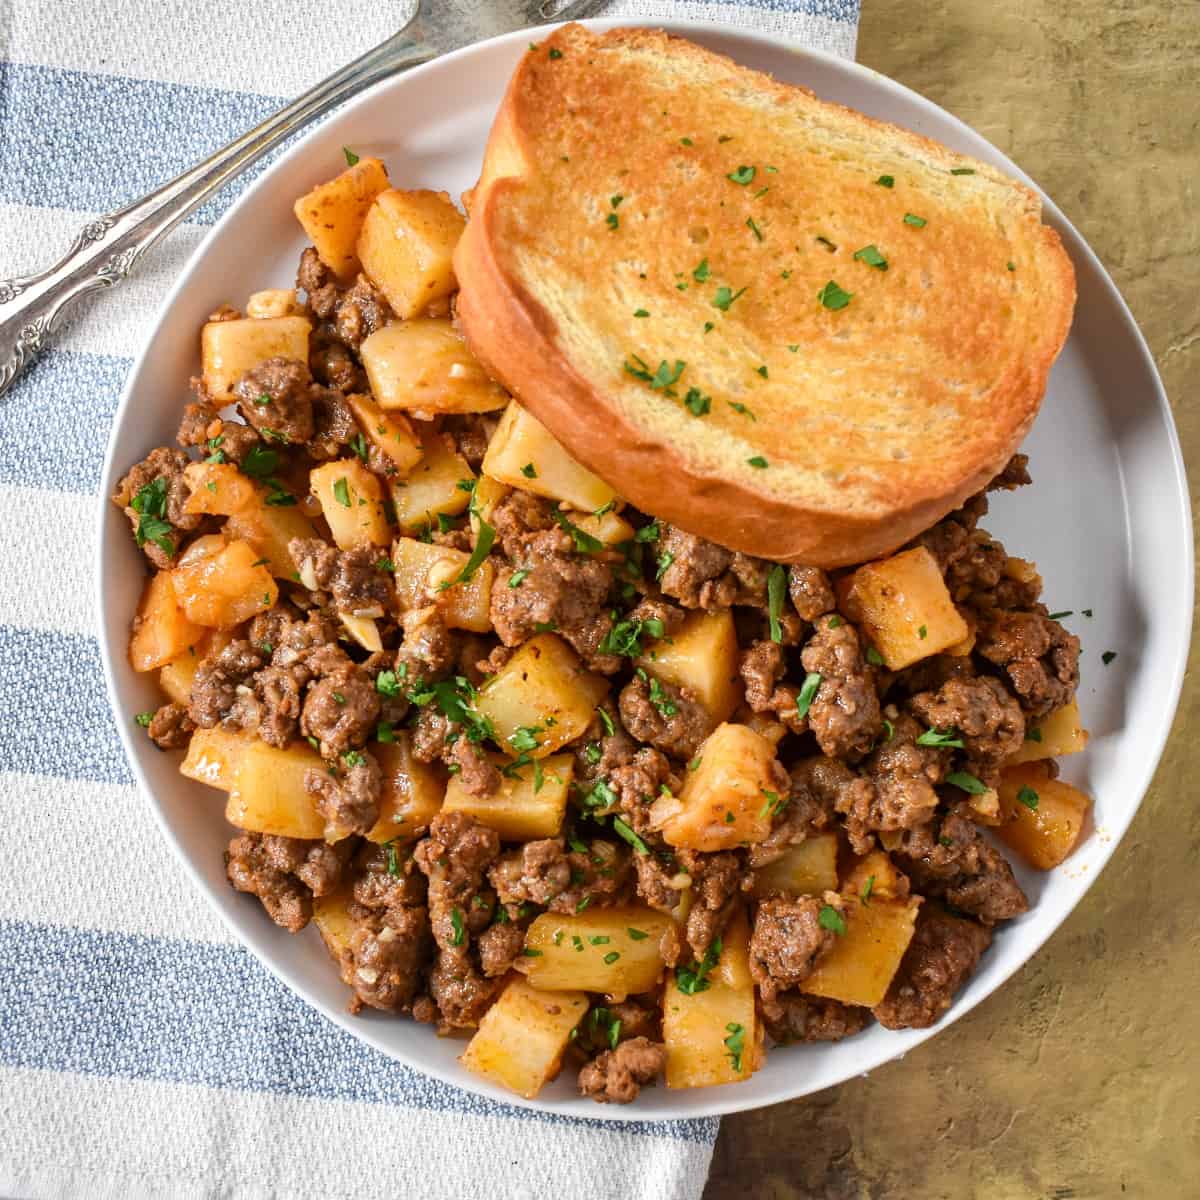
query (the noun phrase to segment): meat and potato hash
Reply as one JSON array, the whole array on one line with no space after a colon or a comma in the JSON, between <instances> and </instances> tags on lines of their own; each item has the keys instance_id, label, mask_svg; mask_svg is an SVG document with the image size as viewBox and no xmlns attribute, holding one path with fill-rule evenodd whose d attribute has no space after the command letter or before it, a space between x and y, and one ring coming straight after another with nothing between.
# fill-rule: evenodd
<instances>
[{"instance_id":1,"label":"meat and potato hash","mask_svg":"<svg viewBox=\"0 0 1200 1200\"><path fill-rule=\"evenodd\" d=\"M454 328L451 253L464 221L443 194L391 190L382 163L365 158L296 204L314 245L303 252L295 290L264 291L213 314L201 333L203 369L173 447L159 447L127 473L113 499L127 514L150 571L129 643L133 668L156 673L165 701L136 719L162 750L183 751L182 774L227 792L227 878L289 932L316 924L359 1011L365 1005L472 1035L462 1060L473 1071L530 1098L569 1061L586 1096L625 1103L660 1075L674 1088L744 1080L763 1063L766 1044L843 1039L875 1020L890 1028L927 1027L945 1012L1002 923L1028 904L997 841L1043 870L1062 862L1079 837L1089 799L1057 778L1054 757L1084 748L1076 703L1078 641L1046 613L1038 573L981 529L988 499L980 494L892 557L834 574L747 557L630 508L485 375ZM1019 455L992 486L1009 489L1029 481Z\"/></svg>"}]
</instances>

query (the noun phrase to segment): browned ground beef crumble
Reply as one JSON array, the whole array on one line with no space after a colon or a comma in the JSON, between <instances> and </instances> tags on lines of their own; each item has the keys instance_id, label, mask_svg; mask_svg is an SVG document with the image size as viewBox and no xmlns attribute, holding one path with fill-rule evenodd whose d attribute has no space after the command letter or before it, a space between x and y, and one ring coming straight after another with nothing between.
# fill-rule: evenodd
<instances>
[{"instance_id":1,"label":"browned ground beef crumble","mask_svg":"<svg viewBox=\"0 0 1200 1200\"><path fill-rule=\"evenodd\" d=\"M341 550L321 539L290 542L296 582L283 582L279 602L198 664L187 704L164 703L149 722L148 734L164 750L183 747L195 728L246 729L278 748L306 738L331 770L311 770L305 781L334 844L238 832L225 855L230 883L259 899L272 921L293 932L306 927L316 899L346 889L355 931L337 957L355 1006L405 1013L448 1030L476 1027L521 951L532 917L638 901L665 913L690 900L678 934L663 947L669 964L701 959L741 906L750 912L750 965L765 1031L777 1043L838 1040L877 1020L889 1028L927 1027L945 1012L990 943L994 926L1027 910L1021 887L948 775L965 770L991 786L1032 723L1070 702L1078 681L1078 643L1039 603L1040 580L1006 574L1004 549L978 527L989 503L982 493L915 540L930 550L978 640L967 656L936 655L898 673L881 669L862 632L837 608L833 578L815 567L790 566L775 638L767 619L769 564L625 509L639 540L616 549L583 550L542 497L515 489L491 511L497 580L521 579L491 591L491 635L447 629L436 605L402 613L375 549ZM463 813L444 812L404 841L380 846L362 839L378 818L382 772L372 752L380 722L410 728L414 755L482 797L496 792L503 777L480 743L416 687L450 679L477 686L526 640L550 627L613 686L584 735L565 748L577 764L565 836L511 845ZM274 358L243 374L234 389L242 422L223 419L203 389L183 414L178 448L158 447L123 479L113 499L139 527L134 500L148 484L160 488L167 535L142 545L151 567L169 567L192 536L213 531L212 519L186 513L188 447L240 464L270 430L280 480L299 480L312 463L344 454L357 429L345 396L366 389L358 345L391 316L385 300L364 278L341 288L309 250L297 278L316 324L309 363ZM613 633L641 621L671 637L690 610L733 607L741 640L739 673L746 703L737 718L767 721L776 731L783 797L764 841L715 853L671 849L657 833L649 806L663 790L676 792L711 724L697 696L637 672ZM805 980L836 943L842 896L761 895L755 875L811 834L837 830L856 855L884 848L901 874L899 888L924 897L914 937L885 998L872 1012L804 993ZM655 995L613 1001L596 996L572 1046L584 1095L624 1104L663 1072L665 1059ZM477 469L497 420L487 415L445 418L421 435L439 436ZM385 649L369 655L344 638L337 611L379 618ZM429 533L430 539L470 551L475 537L463 520ZM1029 482L1025 459L1017 455L992 485L1008 489ZM920 744L929 729L958 731L960 746ZM820 676L805 713L797 705L806 676ZM596 788L611 798L606 816L595 815ZM614 814L637 842L614 836ZM385 695L381 677L405 681Z\"/></svg>"}]
</instances>

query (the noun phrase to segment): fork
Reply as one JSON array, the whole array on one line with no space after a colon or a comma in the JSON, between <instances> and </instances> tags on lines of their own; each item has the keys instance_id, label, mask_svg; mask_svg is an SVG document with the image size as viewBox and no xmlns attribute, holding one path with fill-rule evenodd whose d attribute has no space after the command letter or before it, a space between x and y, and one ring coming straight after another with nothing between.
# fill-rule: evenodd
<instances>
[{"instance_id":1,"label":"fork","mask_svg":"<svg viewBox=\"0 0 1200 1200\"><path fill-rule=\"evenodd\" d=\"M64 326L66 311L84 296L111 289L130 275L146 252L182 220L286 138L304 128L342 102L384 78L480 40L527 27L583 17L598 8L601 0L573 0L561 5L549 0L420 0L408 21L394 35L331 75L271 117L187 171L139 200L86 223L62 258L46 270L0 282L0 398Z\"/></svg>"}]
</instances>

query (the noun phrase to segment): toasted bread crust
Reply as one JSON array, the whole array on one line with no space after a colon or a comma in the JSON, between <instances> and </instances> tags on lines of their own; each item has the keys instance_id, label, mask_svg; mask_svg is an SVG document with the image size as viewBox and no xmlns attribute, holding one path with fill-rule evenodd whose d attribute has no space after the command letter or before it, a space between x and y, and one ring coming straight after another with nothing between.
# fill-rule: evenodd
<instances>
[{"instance_id":1,"label":"toasted bread crust","mask_svg":"<svg viewBox=\"0 0 1200 1200\"><path fill-rule=\"evenodd\" d=\"M929 141L772 81L681 39L646 30L618 30L599 38L573 25L524 56L498 114L455 265L461 288L457 313L468 340L486 366L584 462L639 507L726 546L778 560L839 567L890 552L985 485L1025 437L1038 410L1048 372L1067 334L1074 302L1074 273L1054 231L1041 224L1037 196L994 171ZM807 222L778 209L762 221L774 242L733 238L749 196L711 168L714 155L736 162L785 162L789 118L823 126L800 145L804 155L848 137L856 153L878 149L878 156L858 169L862 179L837 193L847 242L879 240L890 256L890 271L877 271L844 253L814 262L811 246L795 246L799 287L733 313L707 305L713 287L779 266L780 241L796 241ZM730 105L772 109L766 127L747 113L735 153L716 152L710 125L707 149L683 155L682 171L710 171L698 201L684 183L664 188L656 178L666 167L637 167L647 156L672 154L661 138L625 136L618 151L598 145L594 127L619 122L624 106L662 98L630 93L639 78L669 70L679 124L696 129L713 93L725 101L719 119L732 123ZM651 294L660 347L646 361L685 359L712 394L712 410L702 418L622 369L648 326L611 298ZM961 313L949 304L914 328L926 270L942 281L961 271L967 298ZM618 230L606 229L606 206L578 198L588 172L605 200L616 178L631 196ZM855 354L874 354L890 335L899 338L898 384L880 390L874 361L859 371ZM856 312L823 310L810 284L829 272L855 294ZM876 161L906 163L915 180L901 196L882 195L870 173ZM973 209L961 215L944 193L953 168L974 173ZM991 261L1000 284L969 259L1019 245L1021 277ZM556 186L545 181L559 150L579 147L586 161ZM727 273L701 287L683 273L705 251ZM940 241L913 226L896 227L906 204L923 207ZM717 225L722 236L689 251L688 220ZM988 217L1011 224L1008 238L989 242ZM586 265L600 298L572 283ZM846 380L835 404L823 404L830 379ZM928 379L922 368L959 370L962 378ZM663 212L661 200L677 195L680 212ZM631 291L628 261L644 267ZM746 465L756 455L769 460L766 470ZM757 360L770 376L749 380ZM800 349L789 358L785 327ZM738 416L733 397L756 417ZM639 241L639 217L651 232Z\"/></svg>"}]
</instances>

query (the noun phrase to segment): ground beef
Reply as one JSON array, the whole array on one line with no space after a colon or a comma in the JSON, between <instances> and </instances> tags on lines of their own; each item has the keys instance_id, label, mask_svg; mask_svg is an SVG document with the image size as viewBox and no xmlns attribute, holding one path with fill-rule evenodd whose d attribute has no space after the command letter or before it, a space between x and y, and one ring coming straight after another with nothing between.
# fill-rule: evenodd
<instances>
[{"instance_id":1,"label":"ground beef","mask_svg":"<svg viewBox=\"0 0 1200 1200\"><path fill-rule=\"evenodd\" d=\"M216 654L201 660L193 678L188 709L189 718L200 728L212 728L224 722L237 724L235 709L239 701L239 688L248 688L248 680L263 666L264 658L262 652L248 641L240 639L230 643Z\"/></svg>"},{"instance_id":2,"label":"ground beef","mask_svg":"<svg viewBox=\"0 0 1200 1200\"><path fill-rule=\"evenodd\" d=\"M297 932L307 924L312 915L312 897L330 894L339 885L350 848L256 833L242 833L232 839L225 856L227 876L235 889L258 896L273 921L291 932Z\"/></svg>"},{"instance_id":3,"label":"ground beef","mask_svg":"<svg viewBox=\"0 0 1200 1200\"><path fill-rule=\"evenodd\" d=\"M447 415L441 430L452 437L457 450L475 471L479 471L489 443L498 423L496 414L481 413Z\"/></svg>"},{"instance_id":4,"label":"ground beef","mask_svg":"<svg viewBox=\"0 0 1200 1200\"><path fill-rule=\"evenodd\" d=\"M420 762L431 763L440 760L447 749L447 740L453 728L449 720L430 704L417 710L416 720L412 727L412 745L414 757Z\"/></svg>"},{"instance_id":5,"label":"ground beef","mask_svg":"<svg viewBox=\"0 0 1200 1200\"><path fill-rule=\"evenodd\" d=\"M260 432L267 431L291 444L305 443L313 436L313 419L312 380L307 364L281 357L273 357L249 369L234 384L233 391L237 398L239 410L247 422Z\"/></svg>"},{"instance_id":6,"label":"ground beef","mask_svg":"<svg viewBox=\"0 0 1200 1200\"><path fill-rule=\"evenodd\" d=\"M1017 916L1027 911L1028 903L1007 862L970 821L956 812L950 812L940 819L906 833L892 858L909 875L914 890L922 895L942 898L949 904L990 924Z\"/></svg>"},{"instance_id":7,"label":"ground beef","mask_svg":"<svg viewBox=\"0 0 1200 1200\"><path fill-rule=\"evenodd\" d=\"M921 908L913 937L883 1001L873 1011L880 1023L889 1029L928 1028L948 1010L955 995L974 971L982 954L991 942L991 929L977 922L951 915L938 905L926 903Z\"/></svg>"},{"instance_id":8,"label":"ground beef","mask_svg":"<svg viewBox=\"0 0 1200 1200\"><path fill-rule=\"evenodd\" d=\"M296 287L308 294L310 308L320 316L329 316L328 312L319 312L313 301L314 296L322 294L324 289L331 287L331 272L322 260L314 247L308 246L302 252L296 276Z\"/></svg>"},{"instance_id":9,"label":"ground beef","mask_svg":"<svg viewBox=\"0 0 1200 1200\"><path fill-rule=\"evenodd\" d=\"M988 485L987 491L1001 490L1010 491L1031 484L1032 480L1028 468L1028 456L1018 452L1012 456L1002 470Z\"/></svg>"},{"instance_id":10,"label":"ground beef","mask_svg":"<svg viewBox=\"0 0 1200 1200\"><path fill-rule=\"evenodd\" d=\"M631 753L626 760L603 776L616 799L616 807L633 831L643 837L649 832L651 823L650 806L662 787L672 778L670 765L664 754L649 747L640 747Z\"/></svg>"},{"instance_id":11,"label":"ground beef","mask_svg":"<svg viewBox=\"0 0 1200 1200\"><path fill-rule=\"evenodd\" d=\"M758 640L740 654L739 671L744 684L746 701L754 712L773 715L793 733L802 733L808 728L807 721L798 711L797 704L800 689L794 685L782 683L787 667L783 646L770 640Z\"/></svg>"},{"instance_id":12,"label":"ground beef","mask_svg":"<svg viewBox=\"0 0 1200 1200\"><path fill-rule=\"evenodd\" d=\"M354 931L349 945L349 961L343 967L343 980L354 989L357 1000L370 1007L388 1011L402 1010L412 1003L421 984L432 946L426 910L422 907L390 908L384 920L365 923Z\"/></svg>"},{"instance_id":13,"label":"ground beef","mask_svg":"<svg viewBox=\"0 0 1200 1200\"><path fill-rule=\"evenodd\" d=\"M368 392L368 384L365 372L357 362L347 346L327 330L317 330L310 340L309 367L314 380L325 388L339 391L347 395Z\"/></svg>"},{"instance_id":14,"label":"ground beef","mask_svg":"<svg viewBox=\"0 0 1200 1200\"><path fill-rule=\"evenodd\" d=\"M820 674L821 682L808 710L808 723L823 753L831 757L855 760L868 753L883 729L874 673L862 655L858 635L850 624L838 618L831 617L820 622L800 655L805 672Z\"/></svg>"},{"instance_id":15,"label":"ground beef","mask_svg":"<svg viewBox=\"0 0 1200 1200\"><path fill-rule=\"evenodd\" d=\"M659 559L669 557L669 564L661 576L660 585L664 594L676 600L686 608L716 609L738 604L761 607L767 604L766 587L771 563L727 549L671 525L663 525L658 542Z\"/></svg>"},{"instance_id":16,"label":"ground beef","mask_svg":"<svg viewBox=\"0 0 1200 1200\"><path fill-rule=\"evenodd\" d=\"M356 350L366 338L391 320L393 315L385 298L365 276L360 273L352 286L339 297L333 312L333 317L337 335L342 342Z\"/></svg>"},{"instance_id":17,"label":"ground beef","mask_svg":"<svg viewBox=\"0 0 1200 1200\"><path fill-rule=\"evenodd\" d=\"M354 880L352 894L354 903L379 915L386 915L389 910L425 906L427 894L427 882L425 876L417 869L411 850L395 846L383 846L368 842L363 844L355 859L355 867L359 873Z\"/></svg>"},{"instance_id":18,"label":"ground beef","mask_svg":"<svg viewBox=\"0 0 1200 1200\"><path fill-rule=\"evenodd\" d=\"M401 664L408 664L407 678L429 681L439 678L455 665L460 647L460 640L445 624L441 612L434 606L410 610L401 616L400 622L404 637L396 656L397 670L401 670Z\"/></svg>"},{"instance_id":19,"label":"ground beef","mask_svg":"<svg viewBox=\"0 0 1200 1200\"><path fill-rule=\"evenodd\" d=\"M636 1099L642 1087L652 1082L666 1067L666 1051L664 1046L641 1036L619 1044L615 1050L604 1051L580 1070L579 1087L582 1095L598 1101L626 1104Z\"/></svg>"},{"instance_id":20,"label":"ground beef","mask_svg":"<svg viewBox=\"0 0 1200 1200\"><path fill-rule=\"evenodd\" d=\"M778 993L798 986L813 970L821 958L831 950L838 935L820 924L820 913L830 907L841 917L846 913L846 902L834 892L826 892L823 897L803 896L792 898L779 897L764 900L758 905L749 947L749 968L764 1001L769 1003Z\"/></svg>"},{"instance_id":21,"label":"ground beef","mask_svg":"<svg viewBox=\"0 0 1200 1200\"><path fill-rule=\"evenodd\" d=\"M377 565L385 558L378 547L363 545L340 551L320 539L306 539L294 538L288 543L288 552L305 585L314 584L316 589L330 592L336 609L353 615L381 617L392 608L395 598L395 589L391 576Z\"/></svg>"},{"instance_id":22,"label":"ground beef","mask_svg":"<svg viewBox=\"0 0 1200 1200\"><path fill-rule=\"evenodd\" d=\"M690 884L690 877L672 855L666 861L656 853L644 855L638 854L633 857L636 874L636 894L649 906L663 912L671 912L678 907L683 892Z\"/></svg>"},{"instance_id":23,"label":"ground beef","mask_svg":"<svg viewBox=\"0 0 1200 1200\"><path fill-rule=\"evenodd\" d=\"M148 523L166 521L172 527L155 534L157 538L173 547L169 553L157 542L146 536L141 547L148 560L156 567L162 569L171 566L186 533L195 530L203 519L202 515L185 513L184 507L191 495L191 490L184 478L184 471L191 461L183 451L173 448L161 447L154 450L121 479L112 497L113 503L123 509L136 534L144 519ZM147 512L146 499L137 500L144 488L156 486L162 479L162 497L158 504L151 503ZM140 514L133 506L136 501L144 507Z\"/></svg>"},{"instance_id":24,"label":"ground beef","mask_svg":"<svg viewBox=\"0 0 1200 1200\"><path fill-rule=\"evenodd\" d=\"M1003 670L1011 684L1027 717L1039 720L1072 701L1079 681L1078 663L1080 644L1078 638L1064 629L1060 624L1037 612L1000 612L980 627L977 645L978 654Z\"/></svg>"},{"instance_id":25,"label":"ground beef","mask_svg":"<svg viewBox=\"0 0 1200 1200\"><path fill-rule=\"evenodd\" d=\"M328 830L343 833L366 834L378 820L383 775L374 756L364 751L355 751L343 755L334 768L311 768L305 773L305 792L314 797L317 809L324 818Z\"/></svg>"},{"instance_id":26,"label":"ground beef","mask_svg":"<svg viewBox=\"0 0 1200 1200\"><path fill-rule=\"evenodd\" d=\"M253 677L254 696L258 704L257 732L260 738L270 744L284 749L296 738L302 707L303 674L295 668L268 666Z\"/></svg>"},{"instance_id":27,"label":"ground beef","mask_svg":"<svg viewBox=\"0 0 1200 1200\"><path fill-rule=\"evenodd\" d=\"M430 824L428 835L418 843L414 851L414 862L429 880L428 902L434 938L443 952L465 949L469 942L465 930L477 912L486 909L490 913L492 906L489 898L483 905L475 903L483 888L485 873L499 853L500 841L497 834L462 812L443 812L434 817ZM448 963L446 979L449 985L460 969L452 963Z\"/></svg>"},{"instance_id":28,"label":"ground beef","mask_svg":"<svg viewBox=\"0 0 1200 1200\"><path fill-rule=\"evenodd\" d=\"M789 595L798 614L805 620L811 623L821 616L834 610L835 598L828 576L819 568L793 564L788 569Z\"/></svg>"},{"instance_id":29,"label":"ground beef","mask_svg":"<svg viewBox=\"0 0 1200 1200\"><path fill-rule=\"evenodd\" d=\"M550 899L547 905L549 911L572 915L588 907L598 908L622 902L626 897L631 874L630 855L625 848L607 840L597 838L583 842L584 850L570 850L566 855L569 872L567 888Z\"/></svg>"},{"instance_id":30,"label":"ground beef","mask_svg":"<svg viewBox=\"0 0 1200 1200\"><path fill-rule=\"evenodd\" d=\"M491 866L488 877L501 903L512 905L527 903L545 906L570 885L571 869L563 837L526 842L520 849L507 852Z\"/></svg>"},{"instance_id":31,"label":"ground beef","mask_svg":"<svg viewBox=\"0 0 1200 1200\"><path fill-rule=\"evenodd\" d=\"M148 735L158 748L164 750L180 749L186 747L196 726L189 716L187 708L181 704L172 702L159 707L151 719L147 731Z\"/></svg>"},{"instance_id":32,"label":"ground beef","mask_svg":"<svg viewBox=\"0 0 1200 1200\"><path fill-rule=\"evenodd\" d=\"M448 765L457 768L458 779L464 790L472 796L483 797L491 795L499 789L502 781L500 772L478 744L460 736L446 746L443 756Z\"/></svg>"},{"instance_id":33,"label":"ground beef","mask_svg":"<svg viewBox=\"0 0 1200 1200\"><path fill-rule=\"evenodd\" d=\"M430 994L440 1013L442 1026L449 1029L476 1027L502 987L502 980L486 978L476 966L465 946L455 947L440 946L429 980Z\"/></svg>"},{"instance_id":34,"label":"ground beef","mask_svg":"<svg viewBox=\"0 0 1200 1200\"><path fill-rule=\"evenodd\" d=\"M871 1012L864 1008L847 1005L835 1000L806 995L800 992L782 992L769 1003L762 1003L763 1022L767 1033L774 1042L781 1045L825 1041L837 1041L860 1032L871 1022Z\"/></svg>"},{"instance_id":35,"label":"ground beef","mask_svg":"<svg viewBox=\"0 0 1200 1200\"><path fill-rule=\"evenodd\" d=\"M496 533L496 540L506 557L514 561L523 555L530 534L554 530L558 527L553 517L551 504L543 498L521 490L514 490L499 501L492 511L491 522Z\"/></svg>"},{"instance_id":36,"label":"ground beef","mask_svg":"<svg viewBox=\"0 0 1200 1200\"><path fill-rule=\"evenodd\" d=\"M619 707L622 724L636 740L648 743L666 755L681 760L691 760L713 725L707 711L689 692L638 674L622 689L619 699Z\"/></svg>"},{"instance_id":37,"label":"ground beef","mask_svg":"<svg viewBox=\"0 0 1200 1200\"><path fill-rule=\"evenodd\" d=\"M352 748L362 746L373 731L379 716L380 700L375 685L367 673L342 654L317 682L310 685L303 707L301 718L301 733L317 740L322 757L328 760L336 759Z\"/></svg>"},{"instance_id":38,"label":"ground beef","mask_svg":"<svg viewBox=\"0 0 1200 1200\"><path fill-rule=\"evenodd\" d=\"M313 387L312 392L313 418L313 433L305 448L310 457L320 460L331 460L342 456L344 449L359 431L351 410L341 392L327 388Z\"/></svg>"},{"instance_id":39,"label":"ground beef","mask_svg":"<svg viewBox=\"0 0 1200 1200\"><path fill-rule=\"evenodd\" d=\"M491 925L479 935L477 942L482 972L488 978L500 977L510 970L524 947L525 930L519 925L510 921Z\"/></svg>"},{"instance_id":40,"label":"ground beef","mask_svg":"<svg viewBox=\"0 0 1200 1200\"><path fill-rule=\"evenodd\" d=\"M961 737L970 770L992 786L997 782L999 767L1024 745L1025 723L1020 706L999 680L990 677L980 678L965 677L948 680L935 692L917 693L909 702L910 710L932 729L956 731Z\"/></svg>"},{"instance_id":41,"label":"ground beef","mask_svg":"<svg viewBox=\"0 0 1200 1200\"><path fill-rule=\"evenodd\" d=\"M691 877L691 903L686 922L686 940L697 960L701 959L713 940L720 936L735 908L742 891L748 886L749 878L742 856L736 852L701 853L681 849L677 854L677 865Z\"/></svg>"},{"instance_id":42,"label":"ground beef","mask_svg":"<svg viewBox=\"0 0 1200 1200\"><path fill-rule=\"evenodd\" d=\"M221 424L217 409L205 399L186 405L176 437L177 444L183 448L204 446L208 450L208 442L221 432Z\"/></svg>"}]
</instances>

